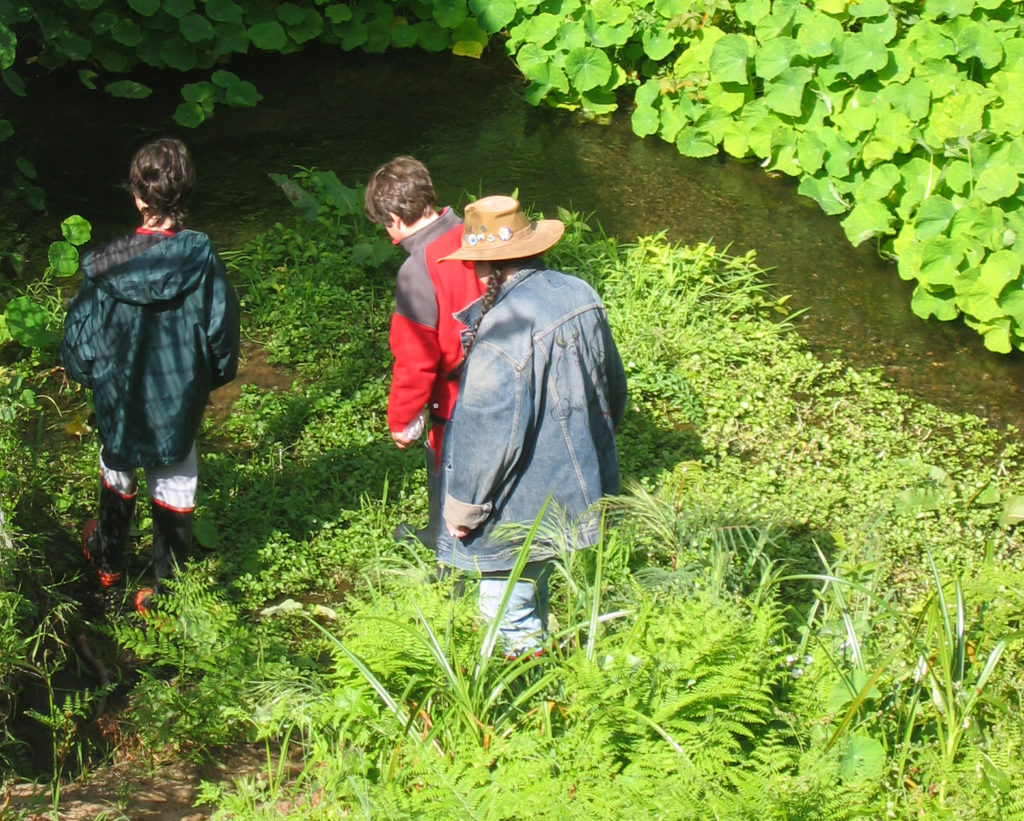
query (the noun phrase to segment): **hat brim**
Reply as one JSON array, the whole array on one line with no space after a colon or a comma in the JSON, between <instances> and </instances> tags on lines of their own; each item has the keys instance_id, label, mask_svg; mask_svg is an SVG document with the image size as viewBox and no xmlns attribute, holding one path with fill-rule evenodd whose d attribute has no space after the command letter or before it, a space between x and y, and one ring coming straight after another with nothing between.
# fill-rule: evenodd
<instances>
[{"instance_id":1,"label":"hat brim","mask_svg":"<svg viewBox=\"0 0 1024 821\"><path fill-rule=\"evenodd\" d=\"M504 242L499 240L489 241L485 240L471 246L464 244L454 252L442 257L438 261L453 260L476 261L522 259L540 254L554 246L564 234L565 226L561 220L538 220L533 225L533 230L525 236L518 236Z\"/></svg>"}]
</instances>

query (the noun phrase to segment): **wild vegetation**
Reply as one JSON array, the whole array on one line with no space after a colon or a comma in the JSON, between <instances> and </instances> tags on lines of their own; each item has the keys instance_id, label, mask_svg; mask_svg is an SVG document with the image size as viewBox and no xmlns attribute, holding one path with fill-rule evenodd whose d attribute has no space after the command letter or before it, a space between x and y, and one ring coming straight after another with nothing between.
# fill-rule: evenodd
<instances>
[{"instance_id":1,"label":"wild vegetation","mask_svg":"<svg viewBox=\"0 0 1024 821\"><path fill-rule=\"evenodd\" d=\"M60 322L41 327L36 348L5 347L4 378L16 373L30 393L3 394L0 577L0 753L9 778L39 778L52 786L35 808L9 807L10 817L59 812L67 780L94 778L105 758L184 756L225 760L241 745L260 745L268 762L260 776L203 784L201 798L219 818L805 818L1012 818L1024 816L1020 778L1024 570L1020 436L906 398L871 373L813 358L788 326L784 300L773 295L752 254L737 259L706 245L677 248L658 235L620 244L574 214L548 262L589 279L602 293L628 372L632 402L618 438L627 491L607 502L605 538L597 549L562 556L553 586L554 652L511 665L493 653L494 635L476 619L473 582L436 581L429 555L391 539L396 524L425 518L421 457L394 449L384 421L394 260L390 243L362 217L359 194L329 173L306 169L282 183L305 192L296 226L276 225L226 257L242 297L248 366L264 359L277 371L276 385L245 383L229 412L212 413L203 431L197 535L203 548L156 618L139 618L121 601L96 600L77 550L78 531L94 505L96 445L86 394L62 381L50 343ZM143 518L133 539L132 583L145 572L149 523ZM131 794L112 795L109 817L131 816ZM56 301L57 282L39 288Z\"/></svg>"},{"instance_id":2,"label":"wild vegetation","mask_svg":"<svg viewBox=\"0 0 1024 821\"><path fill-rule=\"evenodd\" d=\"M412 47L478 57L489 44L505 50L529 82L525 99L602 116L624 106L630 110L635 134L667 140L687 156L727 155L758 160L768 171L796 177L801 192L841 219L851 244L875 240L880 253L898 260L900 277L916 282L911 308L921 318L964 319L996 353L1024 348L1024 189L1021 184L1024 107L1016 91L1024 76L1024 13L1016 0L742 0L597 0L437 0L292 3L243 0L66 0L57 4L0 0L0 70L10 93L26 94L23 72L72 67L85 87L132 99L151 94L137 69L150 67L188 73L173 117L180 125L198 126L220 105L252 106L261 98L256 86L225 67L233 56L251 51L291 53L313 41L366 53ZM19 155L6 161L18 191L39 208L44 200L29 155ZM14 134L14 124L0 116L0 143ZM10 325L20 322L19 306L11 307Z\"/></svg>"}]
</instances>

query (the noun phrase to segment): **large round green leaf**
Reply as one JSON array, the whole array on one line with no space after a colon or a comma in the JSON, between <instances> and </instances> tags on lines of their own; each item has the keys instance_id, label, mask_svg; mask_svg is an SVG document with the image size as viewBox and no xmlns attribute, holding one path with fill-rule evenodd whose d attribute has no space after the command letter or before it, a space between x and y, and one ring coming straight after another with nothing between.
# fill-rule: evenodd
<instances>
[{"instance_id":1,"label":"large round green leaf","mask_svg":"<svg viewBox=\"0 0 1024 821\"><path fill-rule=\"evenodd\" d=\"M849 8L850 15L854 18L864 18L887 17L891 14L891 8L888 0L860 0L860 2L852 3Z\"/></svg>"},{"instance_id":2,"label":"large round green leaf","mask_svg":"<svg viewBox=\"0 0 1024 821\"><path fill-rule=\"evenodd\" d=\"M772 80L788 68L794 58L799 52L799 44L791 37L777 37L761 45L755 55L755 74L765 80Z\"/></svg>"},{"instance_id":3,"label":"large round green leaf","mask_svg":"<svg viewBox=\"0 0 1024 821\"><path fill-rule=\"evenodd\" d=\"M48 251L49 266L58 276L65 277L74 275L79 269L79 252L71 243L64 241L58 241L50 244Z\"/></svg>"},{"instance_id":4,"label":"large round green leaf","mask_svg":"<svg viewBox=\"0 0 1024 821\"><path fill-rule=\"evenodd\" d=\"M733 84L710 83L705 91L708 102L719 110L728 113L739 111L747 101L750 94L749 86Z\"/></svg>"},{"instance_id":5,"label":"large round green leaf","mask_svg":"<svg viewBox=\"0 0 1024 821\"><path fill-rule=\"evenodd\" d=\"M134 47L143 41L143 34L139 26L132 19L120 19L110 32L115 41L129 47Z\"/></svg>"},{"instance_id":6,"label":"large round green leaf","mask_svg":"<svg viewBox=\"0 0 1024 821\"><path fill-rule=\"evenodd\" d=\"M546 83L553 55L551 51L533 43L526 43L516 55L515 60L520 71L526 79L539 83Z\"/></svg>"},{"instance_id":7,"label":"large round green leaf","mask_svg":"<svg viewBox=\"0 0 1024 821\"><path fill-rule=\"evenodd\" d=\"M584 92L581 96L581 103L582 109L592 115L599 116L609 114L617 109L617 100L613 91L599 88Z\"/></svg>"},{"instance_id":8,"label":"large round green leaf","mask_svg":"<svg viewBox=\"0 0 1024 821\"><path fill-rule=\"evenodd\" d=\"M956 212L956 208L952 202L944 197L937 195L932 195L922 202L914 221L914 230L919 239L924 240L944 234Z\"/></svg>"},{"instance_id":9,"label":"large round green leaf","mask_svg":"<svg viewBox=\"0 0 1024 821\"><path fill-rule=\"evenodd\" d=\"M212 21L227 23L241 23L244 17L244 8L231 0L206 0L205 5L206 14Z\"/></svg>"},{"instance_id":10,"label":"large round green leaf","mask_svg":"<svg viewBox=\"0 0 1024 821\"><path fill-rule=\"evenodd\" d=\"M996 67L1003 60L1003 51L1002 40L990 26L968 18L961 17L956 19L948 28L952 31L957 48L958 59L976 58L984 67L990 69Z\"/></svg>"},{"instance_id":11,"label":"large round green leaf","mask_svg":"<svg viewBox=\"0 0 1024 821\"><path fill-rule=\"evenodd\" d=\"M950 235L970 237L985 248L993 251L1014 246L1017 234L1009 227L1006 211L1002 208L985 204L978 199L973 198L961 206L952 219L950 227Z\"/></svg>"},{"instance_id":12,"label":"large round green leaf","mask_svg":"<svg viewBox=\"0 0 1024 821\"><path fill-rule=\"evenodd\" d=\"M941 60L956 52L956 45L946 29L932 21L924 20L915 23L906 31L902 40L903 47L915 58L919 61L928 60Z\"/></svg>"},{"instance_id":13,"label":"large round green leaf","mask_svg":"<svg viewBox=\"0 0 1024 821\"><path fill-rule=\"evenodd\" d=\"M740 2L733 4L733 11L737 18L748 25L755 25L762 19L770 14L772 9L771 0L743 0Z\"/></svg>"},{"instance_id":14,"label":"large round green leaf","mask_svg":"<svg viewBox=\"0 0 1024 821\"><path fill-rule=\"evenodd\" d=\"M117 15L109 11L105 11L93 16L90 22L90 28L93 33L101 35L110 33L116 25L119 19Z\"/></svg>"},{"instance_id":15,"label":"large round green leaf","mask_svg":"<svg viewBox=\"0 0 1024 821\"><path fill-rule=\"evenodd\" d=\"M690 0L655 0L654 6L658 13L662 16L669 19L679 17L692 11L692 5Z\"/></svg>"},{"instance_id":16,"label":"large round green leaf","mask_svg":"<svg viewBox=\"0 0 1024 821\"><path fill-rule=\"evenodd\" d=\"M447 50L450 37L449 30L441 26L432 20L424 20L417 23L412 27L416 30L418 44L424 51L435 53Z\"/></svg>"},{"instance_id":17,"label":"large round green leaf","mask_svg":"<svg viewBox=\"0 0 1024 821\"><path fill-rule=\"evenodd\" d=\"M249 37L253 45L260 49L268 51L279 51L284 48L288 40L287 35L281 24L275 21L268 21L251 26L248 30Z\"/></svg>"},{"instance_id":18,"label":"large round green leaf","mask_svg":"<svg viewBox=\"0 0 1024 821\"><path fill-rule=\"evenodd\" d=\"M361 21L353 21L344 27L341 40L342 48L347 51L351 51L364 45L367 41L369 37L369 31L366 25Z\"/></svg>"},{"instance_id":19,"label":"large round green leaf","mask_svg":"<svg viewBox=\"0 0 1024 821\"><path fill-rule=\"evenodd\" d=\"M27 96L27 90L24 82L19 74L12 69L8 69L0 73L4 84L11 91L18 96L23 97Z\"/></svg>"},{"instance_id":20,"label":"large round green leaf","mask_svg":"<svg viewBox=\"0 0 1024 821\"><path fill-rule=\"evenodd\" d=\"M801 181L798 187L798 192L802 195L810 197L816 201L824 212L831 215L836 215L844 213L848 210L848 205L840 196L828 177L816 177L806 176Z\"/></svg>"},{"instance_id":21,"label":"large round green leaf","mask_svg":"<svg viewBox=\"0 0 1024 821\"><path fill-rule=\"evenodd\" d=\"M949 237L938 236L924 241L920 244L921 252L919 274L919 280L931 287L952 285L953 281L964 255L962 243Z\"/></svg>"},{"instance_id":22,"label":"large round green leaf","mask_svg":"<svg viewBox=\"0 0 1024 821\"><path fill-rule=\"evenodd\" d=\"M195 0L163 0L161 4L162 10L167 14L180 20L187 14L194 12L195 4Z\"/></svg>"},{"instance_id":23,"label":"large round green leaf","mask_svg":"<svg viewBox=\"0 0 1024 821\"><path fill-rule=\"evenodd\" d=\"M803 97L806 86L813 76L808 68L801 66L796 66L785 70L770 82L765 83L764 103L773 111L793 117L801 116L803 108Z\"/></svg>"},{"instance_id":24,"label":"large round green leaf","mask_svg":"<svg viewBox=\"0 0 1024 821\"><path fill-rule=\"evenodd\" d=\"M895 217L885 205L877 201L856 202L850 213L841 223L849 241L854 247L878 235L890 233Z\"/></svg>"},{"instance_id":25,"label":"large round green leaf","mask_svg":"<svg viewBox=\"0 0 1024 821\"><path fill-rule=\"evenodd\" d=\"M712 80L717 82L746 84L748 80L747 66L748 60L748 46L746 38L740 35L731 34L723 37L715 43L711 53L709 64Z\"/></svg>"},{"instance_id":26,"label":"large round green leaf","mask_svg":"<svg viewBox=\"0 0 1024 821\"><path fill-rule=\"evenodd\" d=\"M853 189L853 196L858 201L883 200L887 198L901 181L900 171L895 164L885 163L872 169Z\"/></svg>"},{"instance_id":27,"label":"large round green leaf","mask_svg":"<svg viewBox=\"0 0 1024 821\"><path fill-rule=\"evenodd\" d=\"M151 16L159 10L160 4L160 0L128 0L128 5L139 14L145 17Z\"/></svg>"},{"instance_id":28,"label":"large round green leaf","mask_svg":"<svg viewBox=\"0 0 1024 821\"><path fill-rule=\"evenodd\" d=\"M1012 195L1017 191L1020 183L1019 173L1017 168L1007 163L988 165L979 174L974 191L985 203L993 203L999 200Z\"/></svg>"},{"instance_id":29,"label":"large round green leaf","mask_svg":"<svg viewBox=\"0 0 1024 821\"><path fill-rule=\"evenodd\" d=\"M818 135L816 129L800 133L797 142L797 156L800 167L805 174L815 174L820 170L823 164L825 155L825 147Z\"/></svg>"},{"instance_id":30,"label":"large round green leaf","mask_svg":"<svg viewBox=\"0 0 1024 821\"><path fill-rule=\"evenodd\" d=\"M57 45L62 53L70 60L74 62L80 62L86 60L90 55L92 48L91 41L72 32L66 31L61 32L54 36L54 41Z\"/></svg>"},{"instance_id":31,"label":"large round green leaf","mask_svg":"<svg viewBox=\"0 0 1024 821\"><path fill-rule=\"evenodd\" d=\"M170 38L165 40L160 50L160 56L166 65L180 71L188 71L196 67L198 63L198 56L195 49L186 41L176 38Z\"/></svg>"},{"instance_id":32,"label":"large round green leaf","mask_svg":"<svg viewBox=\"0 0 1024 821\"><path fill-rule=\"evenodd\" d=\"M206 114L212 113L217 102L224 98L220 87L209 81L202 82L185 84L181 90L182 96L186 101L198 104Z\"/></svg>"},{"instance_id":33,"label":"large round green leaf","mask_svg":"<svg viewBox=\"0 0 1024 821\"><path fill-rule=\"evenodd\" d=\"M110 83L106 85L104 90L113 97L129 99L142 99L148 97L152 94L152 89L138 82L127 80L122 80Z\"/></svg>"},{"instance_id":34,"label":"large round green leaf","mask_svg":"<svg viewBox=\"0 0 1024 821\"><path fill-rule=\"evenodd\" d=\"M977 94L964 92L950 94L933 103L931 115L922 134L930 147L943 149L947 140L956 140L970 137L981 130L986 101L984 90L979 85Z\"/></svg>"},{"instance_id":35,"label":"large round green leaf","mask_svg":"<svg viewBox=\"0 0 1024 821\"><path fill-rule=\"evenodd\" d=\"M564 70L571 83L580 91L587 91L603 85L611 78L612 70L611 62L605 53L596 47L582 47L571 50L565 59Z\"/></svg>"},{"instance_id":36,"label":"large round green leaf","mask_svg":"<svg viewBox=\"0 0 1024 821\"><path fill-rule=\"evenodd\" d=\"M842 71L854 79L870 71L878 72L885 68L889 60L889 52L886 44L882 38L870 32L849 33L841 40L840 53Z\"/></svg>"},{"instance_id":37,"label":"large round green leaf","mask_svg":"<svg viewBox=\"0 0 1024 821\"><path fill-rule=\"evenodd\" d=\"M9 68L13 65L15 59L17 40L13 33L0 21L0 70L5 70Z\"/></svg>"},{"instance_id":38,"label":"large round green leaf","mask_svg":"<svg viewBox=\"0 0 1024 821\"><path fill-rule=\"evenodd\" d=\"M721 144L722 149L730 156L741 159L747 157L750 153L750 147L747 137L747 133L740 122L734 119L726 125Z\"/></svg>"},{"instance_id":39,"label":"large round green leaf","mask_svg":"<svg viewBox=\"0 0 1024 821\"><path fill-rule=\"evenodd\" d=\"M681 130L692 122L697 115L697 106L685 95L673 98L663 97L660 108L660 137L667 142L674 142Z\"/></svg>"},{"instance_id":40,"label":"large round green leaf","mask_svg":"<svg viewBox=\"0 0 1024 821\"><path fill-rule=\"evenodd\" d=\"M587 34L586 28L583 22L579 20L567 20L559 28L555 45L564 52L568 52L576 48L581 48L588 45Z\"/></svg>"},{"instance_id":41,"label":"large round green leaf","mask_svg":"<svg viewBox=\"0 0 1024 821\"><path fill-rule=\"evenodd\" d=\"M468 10L466 0L436 0L432 4L433 17L437 24L447 29L454 29L468 17Z\"/></svg>"},{"instance_id":42,"label":"large round green leaf","mask_svg":"<svg viewBox=\"0 0 1024 821\"><path fill-rule=\"evenodd\" d=\"M220 69L212 73L211 78L212 83L221 88L227 89L236 84L240 81L239 76L233 72L224 69ZM191 99L189 96L185 99Z\"/></svg>"},{"instance_id":43,"label":"large round green leaf","mask_svg":"<svg viewBox=\"0 0 1024 821\"><path fill-rule=\"evenodd\" d=\"M334 3L325 8L325 16L331 23L339 24L353 19L352 11L349 6L343 3Z\"/></svg>"},{"instance_id":44,"label":"large round green leaf","mask_svg":"<svg viewBox=\"0 0 1024 821\"><path fill-rule=\"evenodd\" d=\"M1022 263L1021 257L1013 251L1006 249L1002 249L990 254L981 266L978 284L979 289L991 295L999 295L1007 285L1019 279L1021 273Z\"/></svg>"},{"instance_id":45,"label":"large round green leaf","mask_svg":"<svg viewBox=\"0 0 1024 821\"><path fill-rule=\"evenodd\" d=\"M235 108L253 107L262 99L255 85L247 81L241 81L229 87L226 91L225 100L228 105Z\"/></svg>"},{"instance_id":46,"label":"large round green leaf","mask_svg":"<svg viewBox=\"0 0 1024 821\"><path fill-rule=\"evenodd\" d=\"M180 27L183 36L191 43L195 43L207 40L213 40L215 33L214 28L208 19L200 14L190 13L181 18Z\"/></svg>"},{"instance_id":47,"label":"large round green leaf","mask_svg":"<svg viewBox=\"0 0 1024 821\"><path fill-rule=\"evenodd\" d=\"M936 293L919 284L914 289L911 301L911 308L914 314L923 319L927 319L932 316L941 321L950 321L957 318L960 314L955 301L955 294L951 288L941 289Z\"/></svg>"},{"instance_id":48,"label":"large round green leaf","mask_svg":"<svg viewBox=\"0 0 1024 821\"><path fill-rule=\"evenodd\" d=\"M996 353L1009 354L1012 349L1009 330L1011 321L1005 318L975 329L982 333L985 347Z\"/></svg>"},{"instance_id":49,"label":"large round green leaf","mask_svg":"<svg viewBox=\"0 0 1024 821\"><path fill-rule=\"evenodd\" d=\"M683 155L697 158L713 156L718 153L718 147L707 134L691 126L686 126L680 132L675 141L678 150Z\"/></svg>"},{"instance_id":50,"label":"large round green leaf","mask_svg":"<svg viewBox=\"0 0 1024 821\"><path fill-rule=\"evenodd\" d=\"M664 28L655 28L647 27L642 34L642 43L644 52L649 59L656 61L660 61L666 58L680 42Z\"/></svg>"},{"instance_id":51,"label":"large round green leaf","mask_svg":"<svg viewBox=\"0 0 1024 821\"><path fill-rule=\"evenodd\" d=\"M33 165L29 159L23 156L18 156L15 161L15 164L19 172L25 177L30 180L36 180L38 175L34 165Z\"/></svg>"},{"instance_id":52,"label":"large round green leaf","mask_svg":"<svg viewBox=\"0 0 1024 821\"><path fill-rule=\"evenodd\" d=\"M660 123L660 118L657 110L650 106L642 106L638 105L634 109L631 115L631 122L633 133L640 137L652 136L657 133Z\"/></svg>"},{"instance_id":53,"label":"large round green leaf","mask_svg":"<svg viewBox=\"0 0 1024 821\"><path fill-rule=\"evenodd\" d=\"M236 53L247 53L250 43L247 27L241 23L219 23L216 28L216 50L218 54L225 55Z\"/></svg>"},{"instance_id":54,"label":"large round green leaf","mask_svg":"<svg viewBox=\"0 0 1024 821\"><path fill-rule=\"evenodd\" d=\"M479 59L489 39L488 34L477 25L476 18L468 17L451 35L453 43L452 53L458 56L466 56Z\"/></svg>"},{"instance_id":55,"label":"large round green leaf","mask_svg":"<svg viewBox=\"0 0 1024 821\"><path fill-rule=\"evenodd\" d=\"M79 215L71 215L61 222L61 227L62 233L66 241L75 246L79 246L83 245L89 241L91 237L91 224L84 218Z\"/></svg>"},{"instance_id":56,"label":"large round green leaf","mask_svg":"<svg viewBox=\"0 0 1024 821\"><path fill-rule=\"evenodd\" d=\"M562 24L562 20L554 14L544 12L534 15L515 28L517 29L520 42L528 42L543 46L549 44L557 35Z\"/></svg>"},{"instance_id":57,"label":"large round green leaf","mask_svg":"<svg viewBox=\"0 0 1024 821\"><path fill-rule=\"evenodd\" d=\"M284 24L288 26L300 25L303 21L305 13L303 9L294 3L288 2L280 2L277 6L276 12L279 20Z\"/></svg>"},{"instance_id":58,"label":"large round green leaf","mask_svg":"<svg viewBox=\"0 0 1024 821\"><path fill-rule=\"evenodd\" d=\"M397 15L391 24L390 31L391 41L393 46L397 48L409 48L416 44L418 34L414 26L409 24L407 20Z\"/></svg>"},{"instance_id":59,"label":"large round green leaf","mask_svg":"<svg viewBox=\"0 0 1024 821\"><path fill-rule=\"evenodd\" d=\"M506 27L516 16L516 5L514 0L469 0L470 10L475 14L480 28L487 33L495 33Z\"/></svg>"},{"instance_id":60,"label":"large round green leaf","mask_svg":"<svg viewBox=\"0 0 1024 821\"><path fill-rule=\"evenodd\" d=\"M297 44L302 44L319 37L323 30L323 19L315 9L300 9L298 18L296 22L289 22L287 32L290 39ZM415 35L412 40L415 41Z\"/></svg>"},{"instance_id":61,"label":"large round green leaf","mask_svg":"<svg viewBox=\"0 0 1024 821\"><path fill-rule=\"evenodd\" d=\"M834 43L842 37L843 31L841 24L834 18L829 15L807 9L797 11L796 20L799 25L796 34L796 39L804 54L811 58L817 59L827 57L833 54L835 49Z\"/></svg>"},{"instance_id":62,"label":"large round green leaf","mask_svg":"<svg viewBox=\"0 0 1024 821\"><path fill-rule=\"evenodd\" d=\"M179 125L190 128L194 128L200 125L204 120L206 115L201 105L194 102L183 102L177 106L173 118Z\"/></svg>"},{"instance_id":63,"label":"large round green leaf","mask_svg":"<svg viewBox=\"0 0 1024 821\"><path fill-rule=\"evenodd\" d=\"M969 15L973 8L974 4L973 0L924 0L922 7L922 16L926 18L938 18L942 17L951 18L961 15Z\"/></svg>"},{"instance_id":64,"label":"large round green leaf","mask_svg":"<svg viewBox=\"0 0 1024 821\"><path fill-rule=\"evenodd\" d=\"M57 337L46 329L50 319L49 315L43 308L36 304L27 296L23 295L15 298L9 302L4 312L4 318L7 329L11 337L27 348L45 348L57 342Z\"/></svg>"}]
</instances>

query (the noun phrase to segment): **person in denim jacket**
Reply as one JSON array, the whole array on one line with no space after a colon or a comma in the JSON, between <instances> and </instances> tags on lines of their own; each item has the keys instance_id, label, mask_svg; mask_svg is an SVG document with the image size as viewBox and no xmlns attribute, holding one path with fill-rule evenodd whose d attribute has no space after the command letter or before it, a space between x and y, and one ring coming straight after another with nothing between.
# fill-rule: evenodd
<instances>
[{"instance_id":1,"label":"person in denim jacket","mask_svg":"<svg viewBox=\"0 0 1024 821\"><path fill-rule=\"evenodd\" d=\"M466 206L461 247L447 258L473 261L477 275L487 284L485 295L460 313L467 327L459 397L444 440L441 469L443 514L449 538L439 558L457 568L480 573L479 607L486 619L495 619L527 530L544 513L531 545L530 561L514 586L499 625L505 652L512 657L543 650L550 560L561 546L576 549L592 546L600 537L600 515L594 505L602 496L618 493L620 481L614 432L623 417L626 401L625 375L600 298L586 281L546 267L539 256L561 238L565 226L558 220L529 221L515 198L491 195Z\"/></svg>"}]
</instances>

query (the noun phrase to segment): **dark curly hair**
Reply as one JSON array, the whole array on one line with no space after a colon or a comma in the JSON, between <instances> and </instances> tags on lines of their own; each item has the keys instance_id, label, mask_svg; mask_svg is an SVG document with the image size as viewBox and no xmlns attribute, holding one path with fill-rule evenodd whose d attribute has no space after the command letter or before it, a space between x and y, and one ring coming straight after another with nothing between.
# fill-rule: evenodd
<instances>
[{"instance_id":1,"label":"dark curly hair","mask_svg":"<svg viewBox=\"0 0 1024 821\"><path fill-rule=\"evenodd\" d=\"M195 184L195 173L190 153L182 141L172 138L163 138L147 144L138 150L132 160L129 175L129 189L132 195L139 198L145 205L142 212L145 219L171 219L174 229L180 229L184 215L184 202L192 192Z\"/></svg>"}]
</instances>

